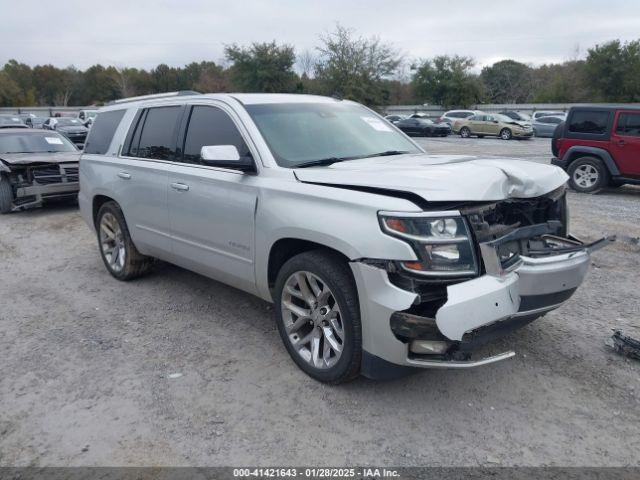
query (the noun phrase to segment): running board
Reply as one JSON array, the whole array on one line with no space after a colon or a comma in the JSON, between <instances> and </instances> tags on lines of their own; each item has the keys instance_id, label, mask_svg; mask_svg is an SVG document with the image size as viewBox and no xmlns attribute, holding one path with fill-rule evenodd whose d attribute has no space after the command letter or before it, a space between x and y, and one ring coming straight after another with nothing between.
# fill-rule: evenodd
<instances>
[{"instance_id":1,"label":"running board","mask_svg":"<svg viewBox=\"0 0 640 480\"><path fill-rule=\"evenodd\" d=\"M434 360L425 360L412 358L406 359L409 364L417 367L428 368L459 369L472 368L490 364L511 358L515 356L515 351L509 351L497 355L477 360L460 361Z\"/></svg>"}]
</instances>

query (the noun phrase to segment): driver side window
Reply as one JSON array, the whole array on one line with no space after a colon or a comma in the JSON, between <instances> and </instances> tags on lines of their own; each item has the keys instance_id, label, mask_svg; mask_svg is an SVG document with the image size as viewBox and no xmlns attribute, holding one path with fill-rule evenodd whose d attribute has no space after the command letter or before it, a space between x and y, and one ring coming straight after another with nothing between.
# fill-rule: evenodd
<instances>
[{"instance_id":1,"label":"driver side window","mask_svg":"<svg viewBox=\"0 0 640 480\"><path fill-rule=\"evenodd\" d=\"M250 152L240 133L231 119L224 111L219 108L211 106L193 106L190 113L183 146L183 156L182 161L186 163L201 163L201 149L203 146L222 145L234 145L237 149L240 157L249 156Z\"/></svg>"}]
</instances>

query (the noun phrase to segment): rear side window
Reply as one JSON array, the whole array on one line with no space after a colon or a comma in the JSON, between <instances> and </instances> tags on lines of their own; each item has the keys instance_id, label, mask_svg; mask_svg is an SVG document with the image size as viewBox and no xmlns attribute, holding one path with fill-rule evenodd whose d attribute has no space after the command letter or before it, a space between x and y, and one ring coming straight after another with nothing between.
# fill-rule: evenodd
<instances>
[{"instance_id":1,"label":"rear side window","mask_svg":"<svg viewBox=\"0 0 640 480\"><path fill-rule=\"evenodd\" d=\"M84 153L102 155L106 154L118 126L124 115L125 110L114 110L101 113L96 117L88 136L84 150Z\"/></svg>"},{"instance_id":2,"label":"rear side window","mask_svg":"<svg viewBox=\"0 0 640 480\"><path fill-rule=\"evenodd\" d=\"M617 134L621 135L636 136L640 136L640 113L621 113L619 116L616 131Z\"/></svg>"},{"instance_id":3,"label":"rear side window","mask_svg":"<svg viewBox=\"0 0 640 480\"><path fill-rule=\"evenodd\" d=\"M577 133L601 135L606 133L609 116L609 111L575 111L571 117L569 127L569 131L573 133Z\"/></svg>"},{"instance_id":4,"label":"rear side window","mask_svg":"<svg viewBox=\"0 0 640 480\"><path fill-rule=\"evenodd\" d=\"M240 133L231 119L224 111L216 107L208 106L194 106L191 112L185 137L184 146L184 154L183 161L190 163L199 163L201 158L200 154L202 146L223 145L234 145L238 150L240 156L249 156L249 150Z\"/></svg>"},{"instance_id":5,"label":"rear side window","mask_svg":"<svg viewBox=\"0 0 640 480\"><path fill-rule=\"evenodd\" d=\"M541 117L538 121L540 122L538 123L558 124L562 122L563 121L559 118L555 117Z\"/></svg>"},{"instance_id":6,"label":"rear side window","mask_svg":"<svg viewBox=\"0 0 640 480\"><path fill-rule=\"evenodd\" d=\"M129 151L129 156L141 158L149 158L163 160L174 160L176 155L176 133L177 125L183 107L177 106L170 107L157 107L149 108L141 118L132 139Z\"/></svg>"}]
</instances>

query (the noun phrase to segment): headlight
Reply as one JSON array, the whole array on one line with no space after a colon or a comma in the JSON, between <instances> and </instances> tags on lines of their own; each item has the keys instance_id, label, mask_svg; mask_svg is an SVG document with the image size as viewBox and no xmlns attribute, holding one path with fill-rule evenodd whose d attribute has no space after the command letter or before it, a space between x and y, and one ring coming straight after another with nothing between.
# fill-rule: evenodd
<instances>
[{"instance_id":1,"label":"headlight","mask_svg":"<svg viewBox=\"0 0 640 480\"><path fill-rule=\"evenodd\" d=\"M402 268L415 274L427 276L468 276L477 274L477 265L471 237L466 223L462 217L454 212L425 212L416 214L402 213L380 212L380 220L382 228L387 234L400 238L411 244L419 260L399 262Z\"/></svg>"}]
</instances>

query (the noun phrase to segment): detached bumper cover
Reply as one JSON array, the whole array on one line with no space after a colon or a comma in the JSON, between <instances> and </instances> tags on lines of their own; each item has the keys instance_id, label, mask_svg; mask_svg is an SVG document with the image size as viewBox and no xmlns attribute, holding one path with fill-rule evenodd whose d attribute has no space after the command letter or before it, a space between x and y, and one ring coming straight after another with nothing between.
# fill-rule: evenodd
<instances>
[{"instance_id":1,"label":"detached bumper cover","mask_svg":"<svg viewBox=\"0 0 640 480\"><path fill-rule=\"evenodd\" d=\"M475 345L477 338L486 333L517 328L560 306L568 300L585 278L590 262L590 252L606 245L608 239L603 239L590 245L580 245L566 252L533 258L524 256L506 272L495 266L486 268L494 274L488 274L447 287L447 301L436 311L435 322L442 338L462 347ZM409 349L409 344L401 341L391 332L390 319L394 313L409 309L416 299L416 294L401 289L390 283L386 270L354 261L351 265L360 295L361 314L363 321L363 348L367 357L375 357L376 362L367 361L367 365L379 366L382 361L406 367L437 368L468 368L496 362L514 356L512 351L492 357L471 361L457 361L412 354ZM368 376L377 377L375 372L368 371L363 367L363 373ZM483 251L483 261L487 264L493 260L489 254L485 259Z\"/></svg>"},{"instance_id":2,"label":"detached bumper cover","mask_svg":"<svg viewBox=\"0 0 640 480\"><path fill-rule=\"evenodd\" d=\"M550 294L566 291L572 293L582 282L586 275L590 261L589 253L585 250L580 252L553 256L544 258L535 258L522 257L522 265L503 276L485 275L475 279L447 287L448 300L436 313L436 323L441 333L451 340L462 341L465 333L496 322L507 320L513 317L541 314L559 307L568 297L554 303L555 296ZM522 309L521 304L528 307Z\"/></svg>"}]
</instances>

